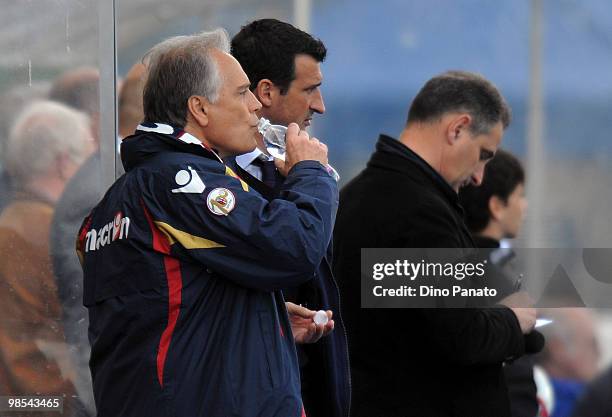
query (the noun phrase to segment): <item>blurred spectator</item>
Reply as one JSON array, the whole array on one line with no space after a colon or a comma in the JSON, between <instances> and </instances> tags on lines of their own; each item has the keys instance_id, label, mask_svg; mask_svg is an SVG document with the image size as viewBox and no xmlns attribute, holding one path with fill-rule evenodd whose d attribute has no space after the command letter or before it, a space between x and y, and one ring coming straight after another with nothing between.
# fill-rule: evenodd
<instances>
[{"instance_id":1,"label":"blurred spectator","mask_svg":"<svg viewBox=\"0 0 612 417\"><path fill-rule=\"evenodd\" d=\"M593 381L587 385L582 396L579 399L571 416L574 417L608 417L612 416L612 367L610 367Z\"/></svg>"},{"instance_id":2,"label":"blurred spectator","mask_svg":"<svg viewBox=\"0 0 612 417\"><path fill-rule=\"evenodd\" d=\"M598 364L600 356L595 330L594 316L590 310L582 308L558 308L542 310L541 315L555 321L551 324L542 328L547 340L546 347L536 358L537 363L541 366L551 380L554 391L554 403L551 417L565 417L570 416L587 383L593 379L598 371Z\"/></svg>"},{"instance_id":3,"label":"blurred spectator","mask_svg":"<svg viewBox=\"0 0 612 417\"><path fill-rule=\"evenodd\" d=\"M57 265L58 253L70 257L74 256L74 237L79 225L68 225L66 231L58 230L57 216L63 216L66 210L77 210L79 217L94 205L88 201L97 201L102 195L101 186L96 183L100 181L99 153L95 152L79 169L73 180L67 183L65 192L57 204L50 232L52 244L50 248L59 299L62 306L62 315L66 340L69 346L76 369L77 379L76 385L79 395L90 411L94 412L91 378L87 364L89 356L87 337L87 320L83 313L82 299L79 295L81 286L80 274L75 280L64 280ZM99 71L92 67L82 67L64 72L53 82L49 97L54 100L90 115L90 127L97 148L99 144ZM65 194L78 196L67 201ZM78 187L77 193L71 190Z\"/></svg>"},{"instance_id":4,"label":"blurred spectator","mask_svg":"<svg viewBox=\"0 0 612 417\"><path fill-rule=\"evenodd\" d=\"M103 196L105 190L101 180L101 166L100 155L97 151L82 165L73 180L69 182L57 205L51 228L51 239L53 243L51 250L53 269L57 282L59 296L63 309L63 319L67 343L71 344L77 371L77 388L80 396L90 412L95 411L89 363L90 349L87 330L89 324L87 309L83 306L82 269L75 251L75 237L83 219ZM136 64L127 75L119 95L119 133L121 137L132 134L143 117L142 102L143 76L145 68L143 64ZM73 94L63 93L68 97Z\"/></svg>"},{"instance_id":5,"label":"blurred spectator","mask_svg":"<svg viewBox=\"0 0 612 417\"><path fill-rule=\"evenodd\" d=\"M12 197L12 186L10 178L1 165L0 166L0 210L2 210L6 205ZM1 152L0 155L4 155Z\"/></svg>"},{"instance_id":6,"label":"blurred spectator","mask_svg":"<svg viewBox=\"0 0 612 417\"><path fill-rule=\"evenodd\" d=\"M96 68L90 67L81 67L66 72L54 81L49 94L49 98L54 101L60 102L85 113L90 116L91 130L94 138L98 143L99 131L99 72Z\"/></svg>"},{"instance_id":7,"label":"blurred spectator","mask_svg":"<svg viewBox=\"0 0 612 417\"><path fill-rule=\"evenodd\" d=\"M15 118L24 107L35 99L46 97L48 93L49 87L48 83L40 82L29 85L21 85L14 87L3 94L0 98L0 160L6 153L6 145L11 127L14 125ZM10 178L1 162L0 163L0 211L10 200L12 195L13 189Z\"/></svg>"},{"instance_id":8,"label":"blurred spectator","mask_svg":"<svg viewBox=\"0 0 612 417\"><path fill-rule=\"evenodd\" d=\"M144 77L146 68L144 64L140 63L136 63L127 74L121 86L118 102L118 111L119 115L118 119L118 133L120 138L124 138L134 133L135 129L143 119L143 99Z\"/></svg>"},{"instance_id":9,"label":"blurred spectator","mask_svg":"<svg viewBox=\"0 0 612 417\"><path fill-rule=\"evenodd\" d=\"M8 141L5 162L6 169L16 183L16 192L13 200L0 215L0 350L0 395L66 395L69 399L74 393L74 371L71 366L60 321L61 308L57 295L57 288L52 274L49 253L49 230L55 203L61 194L65 184L94 148L87 116L60 104L44 101L31 104L18 118ZM71 404L65 400L64 413L71 416Z\"/></svg>"},{"instance_id":10,"label":"blurred spectator","mask_svg":"<svg viewBox=\"0 0 612 417\"><path fill-rule=\"evenodd\" d=\"M477 247L484 248L490 261L494 263L509 278L517 275L512 266L514 252L509 249L499 250L501 240L516 237L522 225L527 204L524 193L524 171L519 161L511 154L503 150L498 150L491 162L486 166L482 184L478 187L472 185L462 188L459 194L461 204L464 208L466 223L472 234ZM512 417L534 417L538 411L537 390L533 375L533 356L526 355L505 366L504 371L508 387Z\"/></svg>"}]
</instances>

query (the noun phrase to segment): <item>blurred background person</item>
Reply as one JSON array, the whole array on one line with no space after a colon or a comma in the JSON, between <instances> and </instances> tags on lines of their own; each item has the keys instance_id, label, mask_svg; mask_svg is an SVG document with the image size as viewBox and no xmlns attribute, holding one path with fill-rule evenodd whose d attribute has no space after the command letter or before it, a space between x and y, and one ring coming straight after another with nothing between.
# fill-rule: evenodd
<instances>
[{"instance_id":1,"label":"blurred background person","mask_svg":"<svg viewBox=\"0 0 612 417\"><path fill-rule=\"evenodd\" d=\"M551 324L540 329L546 338L546 345L543 351L535 356L536 368L540 369L552 387L552 404L549 411L550 417L569 417L573 411L577 401L582 395L587 383L593 380L597 374L600 356L599 346L595 329L597 324L593 312L586 308L548 308L539 310L540 316L554 320Z\"/></svg>"},{"instance_id":2,"label":"blurred background person","mask_svg":"<svg viewBox=\"0 0 612 417\"><path fill-rule=\"evenodd\" d=\"M133 134L137 126L144 119L143 102L143 91L145 79L145 72L146 68L143 63L136 63L130 70L121 84L118 101L118 130L119 138L122 139Z\"/></svg>"},{"instance_id":3,"label":"blurred background person","mask_svg":"<svg viewBox=\"0 0 612 417\"><path fill-rule=\"evenodd\" d=\"M63 105L47 101L32 103L18 118L8 141L4 164L17 189L12 201L0 215L0 296L0 395L65 395L68 400L75 394L73 383L75 377L64 341L64 334L61 322L61 309L49 255L49 230L54 207L67 182L93 150L93 141L87 116ZM78 407L65 400L65 413L70 416L71 408Z\"/></svg>"},{"instance_id":4,"label":"blurred background person","mask_svg":"<svg viewBox=\"0 0 612 417\"><path fill-rule=\"evenodd\" d=\"M596 320L592 311L585 308L552 308L540 310L542 316L553 320L553 324L540 328L546 339L546 345L544 349L536 358L536 362L544 371L552 383L554 396L554 400L551 417L566 417L570 416L578 400L582 395L587 383L593 380L597 374L600 356L599 346L596 334ZM606 415L612 415L612 409L608 409Z\"/></svg>"},{"instance_id":5,"label":"blurred background person","mask_svg":"<svg viewBox=\"0 0 612 417\"><path fill-rule=\"evenodd\" d=\"M4 166L2 162L3 157L6 153L6 144L12 127L16 118L26 105L37 99L42 99L48 95L49 86L49 82L38 82L30 86L15 86L0 96L0 212L4 206L10 202L13 192L13 186Z\"/></svg>"},{"instance_id":6,"label":"blurred background person","mask_svg":"<svg viewBox=\"0 0 612 417\"><path fill-rule=\"evenodd\" d=\"M459 193L459 199L465 211L466 223L478 248L485 248L483 253L513 285L520 277L513 267L514 252L507 249L498 250L502 240L516 237L522 225L527 205L524 188L525 178L524 170L519 160L508 152L499 149L492 160L485 168L482 184L478 186L470 185L462 188ZM507 381L512 417L534 417L538 412L537 388L533 376L533 356L526 355L504 366L504 373ZM540 342L536 347L541 349ZM526 340L533 337L527 335Z\"/></svg>"},{"instance_id":7,"label":"blurred background person","mask_svg":"<svg viewBox=\"0 0 612 417\"><path fill-rule=\"evenodd\" d=\"M74 250L74 237L82 219L81 212L85 213L102 195L102 185L99 178L101 170L98 150L99 144L99 89L100 77L99 70L93 67L84 66L69 70L61 74L54 80L49 94L49 98L89 115L91 135L95 138L95 151L81 166L72 180L67 183L64 192L57 204L52 222L50 234L53 243L50 247L53 270L56 280L59 299L62 306L62 319L66 339L76 371L76 387L83 402L92 413L95 409L88 365L89 356L87 336L87 319L82 302L82 283L79 275L71 275L65 271L70 271L64 260L74 258L77 265L73 270L79 269ZM72 211L78 211L80 219L74 218L77 225L69 224L62 219ZM73 188L79 189L76 193Z\"/></svg>"},{"instance_id":8,"label":"blurred background person","mask_svg":"<svg viewBox=\"0 0 612 417\"><path fill-rule=\"evenodd\" d=\"M80 67L75 69L67 71L61 75L54 81L49 94L49 99L61 103L85 113L89 116L92 135L97 143L99 140L99 121L100 117L99 102L99 87L100 77L99 70L93 67Z\"/></svg>"},{"instance_id":9,"label":"blurred background person","mask_svg":"<svg viewBox=\"0 0 612 417\"><path fill-rule=\"evenodd\" d=\"M57 205L51 227L51 256L59 293L59 297L63 308L63 320L67 341L73 354L77 373L77 387L80 396L90 412L94 412L95 408L89 364L90 348L87 331L89 323L87 310L83 305L83 273L74 248L75 237L83 219L102 197L105 191L99 174L101 170L100 153L96 151L82 165L72 180L67 185ZM143 117L143 107L142 100L144 64L136 63L121 84L119 95L119 138L132 134ZM69 89L74 88L73 92L61 90L56 84L56 89L64 98L71 98L70 102L75 104L86 103L84 107L91 111L97 108L89 102L97 99L93 86L98 84L91 70L76 72L82 76L81 82L76 82L75 74L60 77L57 83ZM67 79L74 82L67 83Z\"/></svg>"},{"instance_id":10,"label":"blurred background person","mask_svg":"<svg viewBox=\"0 0 612 417\"><path fill-rule=\"evenodd\" d=\"M475 240L477 247L484 248L499 248L502 240L515 238L520 230L524 219L527 206L527 201L525 197L525 176L524 171L518 159L508 152L500 149L486 167L482 185L478 186L469 185L461 189L459 195L461 203L465 210L466 223Z\"/></svg>"},{"instance_id":11,"label":"blurred background person","mask_svg":"<svg viewBox=\"0 0 612 417\"><path fill-rule=\"evenodd\" d=\"M571 415L573 417L608 417L612 415L612 367L609 367L594 380L586 386L583 393L578 400L574 409Z\"/></svg>"}]
</instances>

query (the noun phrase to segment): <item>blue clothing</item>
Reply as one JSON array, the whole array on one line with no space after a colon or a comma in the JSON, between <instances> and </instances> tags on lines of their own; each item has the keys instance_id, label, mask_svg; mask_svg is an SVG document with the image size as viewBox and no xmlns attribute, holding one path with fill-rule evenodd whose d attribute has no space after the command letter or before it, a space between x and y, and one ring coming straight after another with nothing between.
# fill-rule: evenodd
<instances>
[{"instance_id":1,"label":"blue clothing","mask_svg":"<svg viewBox=\"0 0 612 417\"><path fill-rule=\"evenodd\" d=\"M351 397L351 382L347 336L341 313L341 302L339 289L331 268L332 246L330 241L327 254L317 269L313 279L297 287L282 289L285 299L313 310L332 310L335 326L333 332L315 343L298 345L297 350L301 374L302 396L308 417L349 417ZM261 169L253 162L263 154L257 149L251 153L236 157L234 162L229 159L228 163L236 164L236 169L242 179L270 200L278 197L276 190L278 187L271 188L261 181L262 175ZM277 174L280 179L282 184L282 176Z\"/></svg>"},{"instance_id":2,"label":"blue clothing","mask_svg":"<svg viewBox=\"0 0 612 417\"><path fill-rule=\"evenodd\" d=\"M206 149L197 138L164 124L141 125L136 134L122 142L122 160L127 173L116 181L99 204L85 220L79 234L78 247L84 263L84 303L89 308L92 376L98 416L295 417L302 415L298 364L290 325L280 288L298 285L311 279L327 251L337 207L338 192L336 183L318 162L304 161L295 165L281 189L280 198L269 202L226 167L212 150Z\"/></svg>"},{"instance_id":3,"label":"blue clothing","mask_svg":"<svg viewBox=\"0 0 612 417\"><path fill-rule=\"evenodd\" d=\"M576 405L586 386L587 385L583 382L572 380L551 378L551 382L553 387L555 400L553 410L551 417L570 417Z\"/></svg>"}]
</instances>

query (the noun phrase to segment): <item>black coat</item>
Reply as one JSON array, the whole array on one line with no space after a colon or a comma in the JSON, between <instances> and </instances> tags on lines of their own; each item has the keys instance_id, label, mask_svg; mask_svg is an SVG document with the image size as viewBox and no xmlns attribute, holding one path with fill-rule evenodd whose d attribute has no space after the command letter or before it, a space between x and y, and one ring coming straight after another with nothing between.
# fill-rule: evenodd
<instances>
[{"instance_id":1,"label":"black coat","mask_svg":"<svg viewBox=\"0 0 612 417\"><path fill-rule=\"evenodd\" d=\"M463 221L463 212L455 192L426 162L398 141L382 135L366 168L342 190L335 229L334 250L335 257L334 270L341 288L345 322L348 329L353 381L353 417L408 416L506 417L510 415L508 394L502 370L502 362L507 358L522 355L524 344L518 321L510 309L503 307L488 309L360 309L360 248L412 247L417 248L474 248L474 243Z\"/></svg>"},{"instance_id":2,"label":"black coat","mask_svg":"<svg viewBox=\"0 0 612 417\"><path fill-rule=\"evenodd\" d=\"M612 369L610 366L594 380L588 384L586 388L578 400L570 417L608 417L612 416L612 398L610 394L612 391Z\"/></svg>"},{"instance_id":3,"label":"black coat","mask_svg":"<svg viewBox=\"0 0 612 417\"><path fill-rule=\"evenodd\" d=\"M527 354L504 366L504 372L509 393L512 417L533 417L537 415L539 407L537 397L537 388L534 380L533 369L535 363L533 355ZM496 262L496 267L510 279L517 278L513 263L515 255L511 249L503 249L506 256L496 257L497 261L493 261L491 254L500 248L500 242L490 238L482 236L474 236L475 242L478 248L482 248L481 253L488 254L487 258L491 261L490 265ZM537 353L543 348L543 335L535 329L531 334L525 337L525 347L526 353ZM540 344L536 339L540 337L542 341Z\"/></svg>"}]
</instances>

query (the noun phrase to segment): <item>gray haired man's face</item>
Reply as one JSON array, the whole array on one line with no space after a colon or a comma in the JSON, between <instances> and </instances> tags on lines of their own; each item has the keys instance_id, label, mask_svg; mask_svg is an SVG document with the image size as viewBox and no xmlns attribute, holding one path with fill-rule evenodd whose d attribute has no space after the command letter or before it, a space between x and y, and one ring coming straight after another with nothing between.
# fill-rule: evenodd
<instances>
[{"instance_id":1,"label":"gray haired man's face","mask_svg":"<svg viewBox=\"0 0 612 417\"><path fill-rule=\"evenodd\" d=\"M217 101L208 105L208 123L205 129L206 140L224 156L241 154L250 152L255 148L257 131L258 118L256 113L262 106L249 89L250 83L248 78L237 61L231 55L214 49L212 54L217 63L223 81Z\"/></svg>"}]
</instances>

